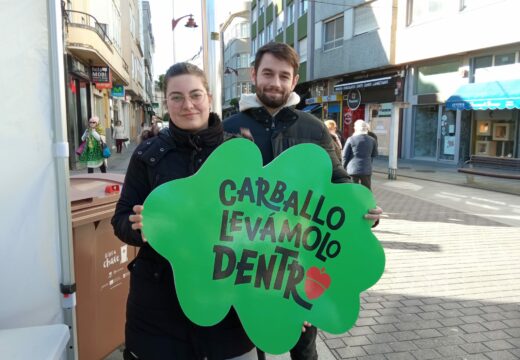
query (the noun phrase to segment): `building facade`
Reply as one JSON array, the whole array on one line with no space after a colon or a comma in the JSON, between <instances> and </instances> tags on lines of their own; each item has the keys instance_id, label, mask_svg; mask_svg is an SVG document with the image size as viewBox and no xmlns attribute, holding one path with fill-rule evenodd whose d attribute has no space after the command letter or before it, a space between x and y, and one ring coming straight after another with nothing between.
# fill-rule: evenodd
<instances>
[{"instance_id":1,"label":"building facade","mask_svg":"<svg viewBox=\"0 0 520 360\"><path fill-rule=\"evenodd\" d=\"M250 40L250 19L249 3L244 1L234 13L230 14L224 23L220 26L220 35L222 54L223 71L222 90L222 102L223 118L230 116L238 111L238 101L242 93L252 93L251 73Z\"/></svg>"},{"instance_id":2,"label":"building facade","mask_svg":"<svg viewBox=\"0 0 520 360\"><path fill-rule=\"evenodd\" d=\"M258 0L251 3L251 53L269 41L283 41L295 47L301 57L300 80L296 90L306 101L300 107L322 119L335 119L345 138L352 134L352 122L361 117L371 124L373 131L378 135L380 155L389 155L397 150L399 157L460 164L473 154L503 157L519 157L519 116L520 73L519 68L520 34L515 27L515 16L520 8L520 3L513 0L393 0L320 2L297 0Z\"/></svg>"},{"instance_id":3,"label":"building facade","mask_svg":"<svg viewBox=\"0 0 520 360\"><path fill-rule=\"evenodd\" d=\"M63 12L65 63L65 76L67 84L67 110L69 149L70 154L74 154L83 133L88 127L88 119L93 116L98 116L106 134L106 141L109 146L113 146L112 130L116 121L122 121L129 139L136 141L141 124L146 118L146 107L144 56L141 0L68 0L63 2ZM75 157L70 156L70 169L82 168L82 166Z\"/></svg>"}]
</instances>

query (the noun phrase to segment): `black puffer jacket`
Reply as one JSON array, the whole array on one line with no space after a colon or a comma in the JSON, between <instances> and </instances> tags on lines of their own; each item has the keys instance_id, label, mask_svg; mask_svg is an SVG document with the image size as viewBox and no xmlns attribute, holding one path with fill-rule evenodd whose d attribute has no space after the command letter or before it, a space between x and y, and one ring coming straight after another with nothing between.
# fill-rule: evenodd
<instances>
[{"instance_id":1,"label":"black puffer jacket","mask_svg":"<svg viewBox=\"0 0 520 360\"><path fill-rule=\"evenodd\" d=\"M262 154L264 165L269 163L282 152L292 146L303 143L313 143L319 145L325 149L331 158L332 164L332 181L337 183L346 182L350 182L350 178L345 171L335 152L333 141L325 125L319 120L312 115L289 107L282 108L274 117L262 106L248 109L232 116L224 121L224 128L226 132L233 133L240 133L240 128L245 128L249 129Z\"/></svg>"},{"instance_id":2,"label":"black puffer jacket","mask_svg":"<svg viewBox=\"0 0 520 360\"><path fill-rule=\"evenodd\" d=\"M245 333L234 310L231 311L221 323L210 327L199 327L186 318L181 309L176 295L172 269L167 260L142 241L140 232L131 229L131 224L128 218L133 213L132 206L143 204L146 197L156 187L166 182L192 175L197 171L211 153L223 140L222 123L216 114L210 114L209 128L193 134L179 129L170 121L169 129L165 129L156 137L146 140L138 146L131 158L120 197L112 221L115 234L125 243L140 247L137 257L129 266L131 274L130 291L127 303L126 348L140 358L148 360L173 358L178 359L225 359L238 356L250 350L254 347Z\"/></svg>"}]
</instances>

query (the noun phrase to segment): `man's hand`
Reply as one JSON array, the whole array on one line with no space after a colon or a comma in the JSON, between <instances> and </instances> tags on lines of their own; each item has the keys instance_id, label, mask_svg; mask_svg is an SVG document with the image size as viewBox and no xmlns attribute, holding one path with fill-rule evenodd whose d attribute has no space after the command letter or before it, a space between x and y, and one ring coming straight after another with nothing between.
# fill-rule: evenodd
<instances>
[{"instance_id":1,"label":"man's hand","mask_svg":"<svg viewBox=\"0 0 520 360\"><path fill-rule=\"evenodd\" d=\"M302 333L305 333L306 332L306 328L312 326L312 324L306 321L304 321L302 328Z\"/></svg>"},{"instance_id":2,"label":"man's hand","mask_svg":"<svg viewBox=\"0 0 520 360\"><path fill-rule=\"evenodd\" d=\"M372 227L372 228L377 226L379 223L381 215L383 212L383 211L380 207L376 206L375 208L369 210L367 214L363 217L366 219L371 220L375 220L374 224Z\"/></svg>"}]
</instances>

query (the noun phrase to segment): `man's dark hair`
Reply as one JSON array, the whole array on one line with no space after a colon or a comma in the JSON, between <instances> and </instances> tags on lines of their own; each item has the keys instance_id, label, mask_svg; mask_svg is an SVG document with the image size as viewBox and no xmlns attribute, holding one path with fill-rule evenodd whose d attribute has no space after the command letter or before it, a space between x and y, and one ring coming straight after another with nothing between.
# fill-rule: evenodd
<instances>
[{"instance_id":1,"label":"man's dark hair","mask_svg":"<svg viewBox=\"0 0 520 360\"><path fill-rule=\"evenodd\" d=\"M268 53L272 55L279 60L288 62L293 68L294 73L293 76L295 76L298 74L299 66L299 57L295 50L290 46L284 43L269 42L263 46L258 49L255 56L254 66L255 72L258 72L259 67L261 61L264 54Z\"/></svg>"}]
</instances>

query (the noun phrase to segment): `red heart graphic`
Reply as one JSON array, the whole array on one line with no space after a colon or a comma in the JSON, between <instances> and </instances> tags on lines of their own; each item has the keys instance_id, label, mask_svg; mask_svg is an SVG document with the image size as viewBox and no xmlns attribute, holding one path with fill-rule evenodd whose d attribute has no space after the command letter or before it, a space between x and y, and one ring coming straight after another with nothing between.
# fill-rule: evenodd
<instances>
[{"instance_id":1,"label":"red heart graphic","mask_svg":"<svg viewBox=\"0 0 520 360\"><path fill-rule=\"evenodd\" d=\"M305 287L304 289L308 299L312 300L319 297L323 294L325 290L329 288L331 281L331 279L329 275L325 273L325 268L320 269L314 266L307 270L306 275Z\"/></svg>"}]
</instances>

